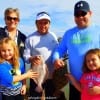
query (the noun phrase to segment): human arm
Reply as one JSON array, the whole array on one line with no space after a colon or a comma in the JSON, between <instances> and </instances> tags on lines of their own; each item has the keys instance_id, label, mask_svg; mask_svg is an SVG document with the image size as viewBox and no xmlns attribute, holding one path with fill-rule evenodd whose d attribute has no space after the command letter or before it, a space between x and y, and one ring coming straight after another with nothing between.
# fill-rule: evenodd
<instances>
[{"instance_id":1,"label":"human arm","mask_svg":"<svg viewBox=\"0 0 100 100\"><path fill-rule=\"evenodd\" d=\"M31 69L29 70L25 73L20 75L14 75L13 78L13 82L16 82L29 78L33 79L38 77L38 73L37 72L33 72Z\"/></svg>"},{"instance_id":2,"label":"human arm","mask_svg":"<svg viewBox=\"0 0 100 100\"><path fill-rule=\"evenodd\" d=\"M55 50L53 54L53 58L52 56L53 60L53 61L55 68L56 69L57 69L64 66L64 61L60 58L64 58L63 57L67 52L66 41L65 37L67 36L63 36L62 40L61 41Z\"/></svg>"},{"instance_id":3,"label":"human arm","mask_svg":"<svg viewBox=\"0 0 100 100\"><path fill-rule=\"evenodd\" d=\"M80 82L76 80L73 76L74 75L72 75L69 73L64 76L68 76L67 77L71 82L74 86L75 88L81 92L81 86Z\"/></svg>"}]
</instances>

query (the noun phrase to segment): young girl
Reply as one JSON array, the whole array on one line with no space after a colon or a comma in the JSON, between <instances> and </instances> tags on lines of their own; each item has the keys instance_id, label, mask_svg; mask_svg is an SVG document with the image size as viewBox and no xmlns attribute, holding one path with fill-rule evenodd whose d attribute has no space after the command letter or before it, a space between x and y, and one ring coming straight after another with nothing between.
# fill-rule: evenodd
<instances>
[{"instance_id":1,"label":"young girl","mask_svg":"<svg viewBox=\"0 0 100 100\"><path fill-rule=\"evenodd\" d=\"M33 70L30 70L25 73L23 72L25 72L23 60L21 59L19 59L19 55L17 46L16 44L12 39L8 38L5 38L1 40L0 43L0 91L2 94L2 100L24 100L23 96L21 95L25 94L26 90L26 86L25 82L26 83L24 79L28 78L32 78L33 79L37 77L38 75L37 73L32 71Z\"/></svg>"},{"instance_id":2,"label":"young girl","mask_svg":"<svg viewBox=\"0 0 100 100\"><path fill-rule=\"evenodd\" d=\"M76 80L75 79L71 74L68 74L66 75L70 80L75 87L80 91L81 91L81 100L100 100L100 49L92 49L88 51L85 56L83 66L83 74L80 80L80 82L79 82Z\"/></svg>"}]
</instances>

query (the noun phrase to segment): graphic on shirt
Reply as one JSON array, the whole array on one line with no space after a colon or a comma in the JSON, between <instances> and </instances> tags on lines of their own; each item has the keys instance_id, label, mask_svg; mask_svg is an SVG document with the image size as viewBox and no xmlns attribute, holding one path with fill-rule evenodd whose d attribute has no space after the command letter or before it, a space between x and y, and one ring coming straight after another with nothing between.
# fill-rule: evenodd
<instances>
[{"instance_id":1,"label":"graphic on shirt","mask_svg":"<svg viewBox=\"0 0 100 100\"><path fill-rule=\"evenodd\" d=\"M72 38L72 42L73 44L77 44L90 43L92 41L90 36L88 35L76 34L78 35L75 34Z\"/></svg>"},{"instance_id":2,"label":"graphic on shirt","mask_svg":"<svg viewBox=\"0 0 100 100\"><path fill-rule=\"evenodd\" d=\"M18 69L14 69L10 70L10 73L12 76L17 75L21 75L21 71ZM13 82L13 85L18 85L19 82Z\"/></svg>"}]
</instances>

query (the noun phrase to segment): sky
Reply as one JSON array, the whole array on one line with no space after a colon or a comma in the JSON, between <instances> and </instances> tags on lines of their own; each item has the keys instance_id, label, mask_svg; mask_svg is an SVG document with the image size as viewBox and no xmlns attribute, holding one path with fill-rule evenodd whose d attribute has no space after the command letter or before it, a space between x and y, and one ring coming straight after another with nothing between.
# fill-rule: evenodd
<instances>
[{"instance_id":1,"label":"sky","mask_svg":"<svg viewBox=\"0 0 100 100\"><path fill-rule=\"evenodd\" d=\"M57 37L62 36L63 36L64 32L70 28L73 28L71 27L75 26L73 13L74 9L74 6L77 1L80 1L78 0L0 0L0 27L4 27L5 26L4 17L4 13L5 9L9 7L18 8L20 12L20 22L18 26L18 29L22 32L27 36L35 31L36 31L35 21L36 17L36 14L42 11L45 11L49 13L51 17L51 20L50 31L54 32L57 36ZM86 0L90 5L90 9L91 9L93 13L92 17L92 21L97 24L100 24L100 0Z\"/></svg>"}]
</instances>

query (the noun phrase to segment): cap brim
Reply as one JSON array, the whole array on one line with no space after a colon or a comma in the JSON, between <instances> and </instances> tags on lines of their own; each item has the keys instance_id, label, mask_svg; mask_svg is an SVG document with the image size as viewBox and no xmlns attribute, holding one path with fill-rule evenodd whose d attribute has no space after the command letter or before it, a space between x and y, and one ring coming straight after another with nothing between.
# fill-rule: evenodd
<instances>
[{"instance_id":1,"label":"cap brim","mask_svg":"<svg viewBox=\"0 0 100 100\"><path fill-rule=\"evenodd\" d=\"M87 13L89 10L83 9L77 9L79 10L75 10L74 14L74 16L77 12L82 11Z\"/></svg>"},{"instance_id":2,"label":"cap brim","mask_svg":"<svg viewBox=\"0 0 100 100\"><path fill-rule=\"evenodd\" d=\"M40 15L36 17L36 20L39 20L46 19L50 21L51 21L50 17L48 15L44 14L45 15Z\"/></svg>"}]
</instances>

